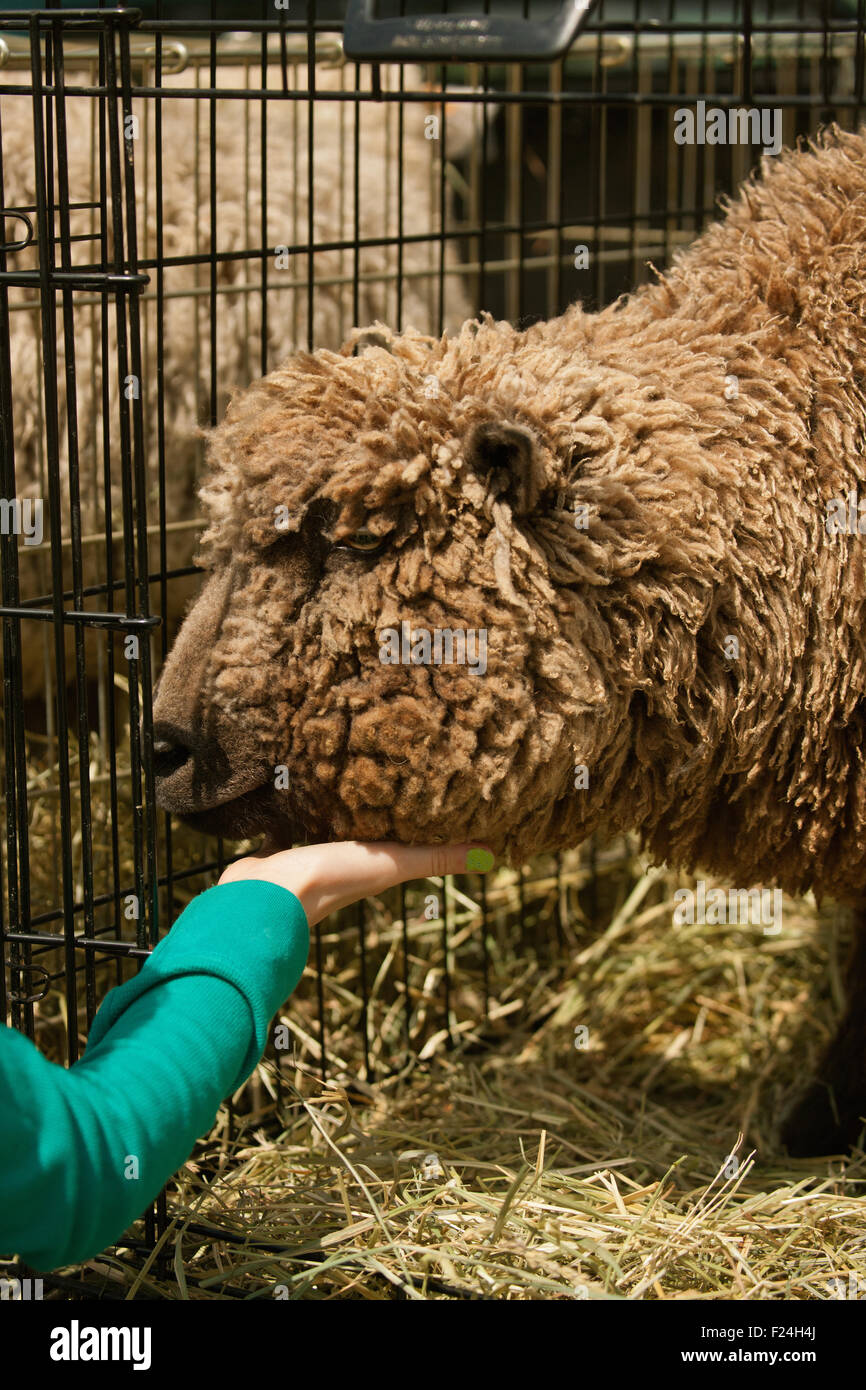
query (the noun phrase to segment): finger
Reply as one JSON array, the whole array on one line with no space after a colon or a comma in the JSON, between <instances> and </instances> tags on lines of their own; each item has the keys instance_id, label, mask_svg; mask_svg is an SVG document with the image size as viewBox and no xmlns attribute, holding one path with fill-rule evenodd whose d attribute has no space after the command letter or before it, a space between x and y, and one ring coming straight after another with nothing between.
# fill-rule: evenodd
<instances>
[{"instance_id":1,"label":"finger","mask_svg":"<svg viewBox=\"0 0 866 1390\"><path fill-rule=\"evenodd\" d=\"M471 849L483 851L492 865L492 856L486 847L475 844L405 846L395 842L343 842L310 848L316 851L316 860L312 861L313 871L305 886L303 902L317 919L353 902L409 880L466 871Z\"/></svg>"},{"instance_id":2,"label":"finger","mask_svg":"<svg viewBox=\"0 0 866 1390\"><path fill-rule=\"evenodd\" d=\"M406 845L396 842L346 842L339 846L328 846L330 850L338 849L339 871L350 879L356 873L365 876L373 892L416 878L435 877L466 872L474 866L482 870L482 865L476 861L479 852L489 858L492 866L492 855L488 848L473 841L447 845ZM469 858L472 850L476 851L476 858Z\"/></svg>"}]
</instances>

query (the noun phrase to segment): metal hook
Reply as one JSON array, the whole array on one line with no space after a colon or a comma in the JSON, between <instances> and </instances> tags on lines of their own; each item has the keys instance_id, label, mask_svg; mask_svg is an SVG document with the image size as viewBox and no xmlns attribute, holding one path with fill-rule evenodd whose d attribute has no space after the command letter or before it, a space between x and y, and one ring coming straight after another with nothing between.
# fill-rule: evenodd
<instances>
[{"instance_id":1,"label":"metal hook","mask_svg":"<svg viewBox=\"0 0 866 1390\"><path fill-rule=\"evenodd\" d=\"M0 243L0 252L14 252L25 248L33 243L35 236L34 228L30 217L23 212L15 210L0 209L0 222L8 218L23 222L27 230L27 234L23 240Z\"/></svg>"},{"instance_id":2,"label":"metal hook","mask_svg":"<svg viewBox=\"0 0 866 1390\"><path fill-rule=\"evenodd\" d=\"M601 55L599 60L601 68L610 68L618 66L629 58L631 53L631 45L623 35L604 35Z\"/></svg>"},{"instance_id":3,"label":"metal hook","mask_svg":"<svg viewBox=\"0 0 866 1390\"><path fill-rule=\"evenodd\" d=\"M10 992L10 1000L16 1004L28 1004L36 1002L44 998L47 992L50 981L50 974L44 967L32 964L14 963L9 963L10 975L16 973L23 974L24 972L41 974L43 978L43 988L38 992L27 995L20 995L14 987Z\"/></svg>"},{"instance_id":4,"label":"metal hook","mask_svg":"<svg viewBox=\"0 0 866 1390\"><path fill-rule=\"evenodd\" d=\"M189 63L189 51L186 45L178 40L173 40L163 45L162 53L163 59L162 71L164 75L173 75L184 71ZM156 45L145 49L145 55L148 59L155 60L157 53ZM168 65L165 61L166 52L174 56L174 61L172 65Z\"/></svg>"}]
</instances>

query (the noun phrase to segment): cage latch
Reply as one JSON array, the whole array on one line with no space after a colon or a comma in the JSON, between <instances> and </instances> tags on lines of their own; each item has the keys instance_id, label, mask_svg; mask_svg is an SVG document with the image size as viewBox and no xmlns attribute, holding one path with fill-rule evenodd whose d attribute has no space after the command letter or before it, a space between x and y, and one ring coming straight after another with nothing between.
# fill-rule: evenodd
<instances>
[{"instance_id":1,"label":"cage latch","mask_svg":"<svg viewBox=\"0 0 866 1390\"><path fill-rule=\"evenodd\" d=\"M23 249L32 244L34 237L33 223L25 212L14 209L6 209L0 208L0 224L3 228L3 239L0 243L0 253L12 253ZM24 226L25 230L23 238L13 241L6 240L6 233L5 224L7 220L21 222Z\"/></svg>"},{"instance_id":2,"label":"cage latch","mask_svg":"<svg viewBox=\"0 0 866 1390\"><path fill-rule=\"evenodd\" d=\"M376 0L348 0L343 33L344 52L349 59L367 61L418 62L468 61L472 62L553 60L565 53L580 32L595 0L567 0L555 14L544 19L533 19L508 16L458 14L420 15L386 19L375 19Z\"/></svg>"},{"instance_id":3,"label":"cage latch","mask_svg":"<svg viewBox=\"0 0 866 1390\"><path fill-rule=\"evenodd\" d=\"M11 1003L18 1005L34 1003L44 998L48 990L50 979L49 972L43 967L32 963L12 962L7 962L12 982L12 987L9 992L9 998ZM25 994L21 993L15 983L14 976L26 974L42 976L42 987L36 992Z\"/></svg>"}]
</instances>

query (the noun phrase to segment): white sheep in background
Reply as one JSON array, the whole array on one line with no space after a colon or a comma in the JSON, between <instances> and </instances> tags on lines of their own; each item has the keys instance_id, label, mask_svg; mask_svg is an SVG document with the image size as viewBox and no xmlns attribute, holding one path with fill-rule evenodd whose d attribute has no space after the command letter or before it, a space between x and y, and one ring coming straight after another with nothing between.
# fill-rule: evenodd
<instances>
[{"instance_id":1,"label":"white sheep in background","mask_svg":"<svg viewBox=\"0 0 866 1390\"><path fill-rule=\"evenodd\" d=\"M312 245L420 235L402 245L402 321L424 332L437 332L442 139L429 139L425 120L441 109L434 99L403 104L402 228L399 219L397 103L360 101L358 227L354 189L355 103L326 97L351 86L355 70L324 66L315 73ZM222 416L230 391L261 374L262 259L254 258L218 262L216 306L216 392L211 403L210 268L206 263L164 267L164 389L167 561L170 570L190 564L196 530L200 426ZM21 597L51 591L39 302L32 288L10 290L11 361L17 497L45 497L46 546L20 546ZM210 192L210 100L167 96L162 102L162 258L207 255L212 247ZM261 102L254 97L215 99L216 251L230 254L262 245ZM82 535L86 536L83 584L105 583L101 306L92 294L76 291L74 316ZM336 349L355 323L397 318L398 247L359 249L314 253L313 344ZM309 241L308 100L267 100L267 246L293 247ZM307 341L307 253L266 257L268 369ZM0 99L5 207L28 206L36 202L31 96ZM136 100L135 169L139 260L157 257L156 102ZM94 98L66 96L69 203L98 201L98 109ZM152 269L141 321L149 527L159 520L157 408L157 272ZM114 535L122 535L115 313L109 299L110 448ZM459 266L458 242L449 239L444 246L444 329L453 331L473 310ZM444 121L445 159L465 154L480 134L482 110L472 103L450 103ZM60 481L64 539L71 534L62 313L58 310L56 375L60 406ZM22 643L25 698L37 696L44 687L51 630L43 625L44 645L25 624ZM259 63L241 64L235 58L216 72L218 88L256 88L261 81ZM164 616L171 634L196 583L194 577L168 584ZM69 221L73 238L98 229L98 212L72 208ZM71 244L71 264L91 264L100 257L98 240L84 239ZM196 74L189 69L163 78L165 91L196 85ZM34 248L8 255L10 270L36 267ZM403 79L406 92L424 91L422 70L408 66ZM121 587L111 601L100 595L87 605L121 611L125 602ZM399 90L400 68L381 68L383 90ZM150 534L150 572L160 567L158 536ZM302 91L308 78L304 64L287 69ZM4 81L29 84L29 72L3 73ZM21 235L21 224L8 220L6 241ZM69 545L65 550L65 586L72 587ZM280 67L270 66L269 87L281 82ZM120 548L114 558L114 578L123 579ZM359 280L357 318L352 297L356 264ZM84 79L70 68L65 79L71 87ZM199 69L198 85L209 85L209 67ZM361 87L369 92L369 69L363 69Z\"/></svg>"}]
</instances>

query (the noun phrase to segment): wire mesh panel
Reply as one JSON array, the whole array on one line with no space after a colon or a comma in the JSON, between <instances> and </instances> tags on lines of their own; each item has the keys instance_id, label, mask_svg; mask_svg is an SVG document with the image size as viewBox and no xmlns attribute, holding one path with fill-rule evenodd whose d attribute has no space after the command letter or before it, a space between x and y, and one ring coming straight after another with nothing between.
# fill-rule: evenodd
<instances>
[{"instance_id":1,"label":"wire mesh panel","mask_svg":"<svg viewBox=\"0 0 866 1390\"><path fill-rule=\"evenodd\" d=\"M0 18L0 469L4 751L0 1001L5 1016L59 1060L75 1060L104 991L134 970L179 911L239 847L203 837L156 811L151 715L154 681L198 582L194 558L205 429L221 419L231 394L296 349L339 348L353 328L376 320L437 335L484 310L524 326L582 299L593 309L644 282L695 236L760 157L834 119L853 129L863 116L864 4L617 3L590 5L578 38L555 62L451 61L448 45L428 62L349 62L342 47L343 4L235 17L228 6L176 16L169 7L7 13ZM522 1008L521 962L551 969L558 949L611 912L605 873L626 854L618 841L542 861L486 887L474 876L413 886L333 919L317 931L307 977L285 1018L294 1066L365 1082L443 1047L494 1036ZM756 112L741 127L756 139L708 140L703 125L709 110ZM436 7L398 3L375 12L398 20ZM502 9L543 19L557 7L516 4ZM679 143L674 134L685 110L696 138Z\"/></svg>"},{"instance_id":2,"label":"wire mesh panel","mask_svg":"<svg viewBox=\"0 0 866 1390\"><path fill-rule=\"evenodd\" d=\"M19 99L26 102L26 155L6 133L19 117L4 109L2 191L6 227L21 230L4 241L2 282L3 422L3 490L18 525L3 529L5 787L7 820L4 933L9 927L12 1021L33 1028L32 1003L51 978L63 978L68 1057L78 1055L77 1008L80 994L89 1019L95 1009L94 950L104 934L114 935L124 888L131 903L132 947L143 952L154 939L155 821L152 812L152 778L141 742L149 737L151 658L147 552L147 486L143 429L140 295L149 278L138 269L133 165L126 155L124 128L131 110L128 24L125 17L102 19L93 28L101 93L93 99L97 188L73 188L62 31L35 15L29 26L30 77ZM99 671L104 689L124 684L122 709L104 698L95 720L91 684ZM79 402L81 396L99 402L100 430ZM63 942L62 966L47 967L55 943ZM28 714L44 683L43 709ZM89 471L98 452L99 473Z\"/></svg>"}]
</instances>

